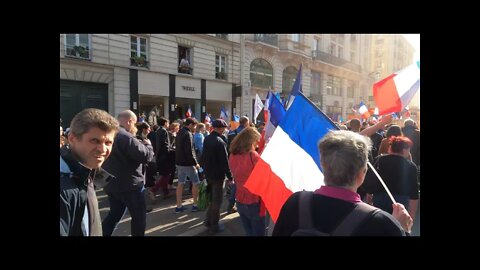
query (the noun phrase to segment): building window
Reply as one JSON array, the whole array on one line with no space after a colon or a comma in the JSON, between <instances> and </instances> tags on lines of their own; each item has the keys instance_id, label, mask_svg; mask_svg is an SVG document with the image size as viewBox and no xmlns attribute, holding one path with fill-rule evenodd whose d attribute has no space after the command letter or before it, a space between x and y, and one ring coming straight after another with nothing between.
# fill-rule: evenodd
<instances>
[{"instance_id":1,"label":"building window","mask_svg":"<svg viewBox=\"0 0 480 270\"><path fill-rule=\"evenodd\" d=\"M274 46L278 46L278 36L275 34L255 34L254 36L254 40L260 42L262 42L273 45Z\"/></svg>"},{"instance_id":2,"label":"building window","mask_svg":"<svg viewBox=\"0 0 480 270\"><path fill-rule=\"evenodd\" d=\"M313 51L318 50L318 39L314 38L313 37L313 41L311 50Z\"/></svg>"},{"instance_id":3,"label":"building window","mask_svg":"<svg viewBox=\"0 0 480 270\"><path fill-rule=\"evenodd\" d=\"M329 95L342 96L342 92L341 89L342 85L341 81L343 81L339 78L331 75L327 75L327 87L326 85L327 90L327 94Z\"/></svg>"},{"instance_id":4,"label":"building window","mask_svg":"<svg viewBox=\"0 0 480 270\"><path fill-rule=\"evenodd\" d=\"M344 34L337 34L339 35L332 34L331 37L330 50L330 54L331 54L340 58L343 58L343 54L344 38ZM337 49L338 47L338 51Z\"/></svg>"},{"instance_id":5,"label":"building window","mask_svg":"<svg viewBox=\"0 0 480 270\"><path fill-rule=\"evenodd\" d=\"M251 85L257 87L268 89L268 87L272 87L273 85L273 69L271 65L265 60L260 58L252 61L250 68L250 75Z\"/></svg>"},{"instance_id":6,"label":"building window","mask_svg":"<svg viewBox=\"0 0 480 270\"><path fill-rule=\"evenodd\" d=\"M193 67L192 69L191 54L191 48L180 46L178 46L178 72L181 73L188 74L192 75Z\"/></svg>"},{"instance_id":7,"label":"building window","mask_svg":"<svg viewBox=\"0 0 480 270\"><path fill-rule=\"evenodd\" d=\"M384 40L382 39L377 39L375 42L375 44L383 44Z\"/></svg>"},{"instance_id":8,"label":"building window","mask_svg":"<svg viewBox=\"0 0 480 270\"><path fill-rule=\"evenodd\" d=\"M73 57L84 59L90 59L90 42L91 42L89 34L65 34L65 56L72 57Z\"/></svg>"},{"instance_id":9,"label":"building window","mask_svg":"<svg viewBox=\"0 0 480 270\"><path fill-rule=\"evenodd\" d=\"M228 39L228 34L216 34L216 38L217 37L224 39Z\"/></svg>"},{"instance_id":10,"label":"building window","mask_svg":"<svg viewBox=\"0 0 480 270\"><path fill-rule=\"evenodd\" d=\"M291 34L292 38L292 41L296 42L300 42L300 34Z\"/></svg>"},{"instance_id":11,"label":"building window","mask_svg":"<svg viewBox=\"0 0 480 270\"><path fill-rule=\"evenodd\" d=\"M347 88L347 98L354 98L355 94L354 91L355 93L354 85L353 81L348 80L350 81L346 82L348 83Z\"/></svg>"},{"instance_id":12,"label":"building window","mask_svg":"<svg viewBox=\"0 0 480 270\"><path fill-rule=\"evenodd\" d=\"M341 108L338 101L335 101L333 106L326 105L326 114L334 121L338 121L342 114L342 106Z\"/></svg>"},{"instance_id":13,"label":"building window","mask_svg":"<svg viewBox=\"0 0 480 270\"><path fill-rule=\"evenodd\" d=\"M330 49L329 51L331 55L336 55L336 45L335 43L331 43L330 45Z\"/></svg>"},{"instance_id":14,"label":"building window","mask_svg":"<svg viewBox=\"0 0 480 270\"><path fill-rule=\"evenodd\" d=\"M311 93L314 95L319 95L321 92L321 87L320 80L321 76L320 73L316 72L312 72L311 87Z\"/></svg>"},{"instance_id":15,"label":"building window","mask_svg":"<svg viewBox=\"0 0 480 270\"><path fill-rule=\"evenodd\" d=\"M132 35L131 38L131 66L148 67L147 46L147 39L142 37Z\"/></svg>"},{"instance_id":16,"label":"building window","mask_svg":"<svg viewBox=\"0 0 480 270\"><path fill-rule=\"evenodd\" d=\"M227 80L226 63L226 56L220 55L216 55L215 66L216 75L216 79L218 79Z\"/></svg>"},{"instance_id":17,"label":"building window","mask_svg":"<svg viewBox=\"0 0 480 270\"><path fill-rule=\"evenodd\" d=\"M290 93L290 92L292 89L293 85L295 82L298 71L295 67L290 67L292 66L285 68L284 72L283 70L282 83L282 92L285 93Z\"/></svg>"}]
</instances>

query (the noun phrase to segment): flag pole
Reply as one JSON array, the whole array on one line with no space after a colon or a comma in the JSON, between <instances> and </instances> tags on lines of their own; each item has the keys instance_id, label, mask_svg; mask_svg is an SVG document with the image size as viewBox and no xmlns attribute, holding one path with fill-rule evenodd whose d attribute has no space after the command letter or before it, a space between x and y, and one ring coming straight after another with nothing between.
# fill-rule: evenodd
<instances>
[{"instance_id":1,"label":"flag pole","mask_svg":"<svg viewBox=\"0 0 480 270\"><path fill-rule=\"evenodd\" d=\"M396 202L394 198L386 185L383 180L378 173L371 164L370 162L367 162L370 167L373 171L386 191L393 203L397 203Z\"/></svg>"}]
</instances>

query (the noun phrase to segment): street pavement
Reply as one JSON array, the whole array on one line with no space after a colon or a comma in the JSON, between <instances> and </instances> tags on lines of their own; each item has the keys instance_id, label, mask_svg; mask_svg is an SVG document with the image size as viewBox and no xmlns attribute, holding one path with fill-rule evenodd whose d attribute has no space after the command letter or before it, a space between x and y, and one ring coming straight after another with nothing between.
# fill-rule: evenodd
<instances>
[{"instance_id":1,"label":"street pavement","mask_svg":"<svg viewBox=\"0 0 480 270\"><path fill-rule=\"evenodd\" d=\"M183 194L184 199L183 203L188 209L182 213L175 213L176 202L175 195L175 190L171 190L169 198L163 199L162 195L157 195L156 200L152 203L145 190L147 206L147 209L153 209L147 215L145 236L240 236L245 236L239 215L235 213L228 215L226 211L228 202L224 196L220 213L220 223L225 225L225 231L211 235L207 234L207 228L202 224L207 211L191 212L191 208L193 201L191 195L186 195L186 189ZM112 236L130 236L130 222L131 218L127 209L127 212L119 223ZM109 210L108 196L101 189L97 189L97 196L99 203L99 207L102 220L104 219ZM412 236L420 236L420 199L414 224L412 228ZM268 235L271 235L274 226L269 226Z\"/></svg>"},{"instance_id":2,"label":"street pavement","mask_svg":"<svg viewBox=\"0 0 480 270\"><path fill-rule=\"evenodd\" d=\"M202 224L205 217L206 211L191 212L191 208L193 201L191 195L186 195L184 190L184 200L183 205L189 209L181 213L175 213L176 202L175 195L175 190L171 190L169 198L163 199L162 195L157 195L156 199L153 203L146 194L147 209L152 209L152 211L147 213L145 236L245 236L238 213L227 215L226 211L227 207L227 201L225 196L223 200L220 215L220 223L225 225L225 230L219 233L212 235L207 234L207 228ZM131 218L127 209L127 212L119 223L112 236L130 236L130 224ZM103 192L103 189L96 190L99 203L99 207L102 220L105 218L109 210L108 196Z\"/></svg>"}]
</instances>

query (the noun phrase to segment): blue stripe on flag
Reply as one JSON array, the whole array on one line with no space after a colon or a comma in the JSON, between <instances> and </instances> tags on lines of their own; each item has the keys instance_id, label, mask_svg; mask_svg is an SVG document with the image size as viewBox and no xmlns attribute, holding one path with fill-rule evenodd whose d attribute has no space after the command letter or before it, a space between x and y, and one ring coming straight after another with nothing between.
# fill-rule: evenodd
<instances>
[{"instance_id":1,"label":"blue stripe on flag","mask_svg":"<svg viewBox=\"0 0 480 270\"><path fill-rule=\"evenodd\" d=\"M313 159L321 172L319 151L317 145L319 140L330 130L338 130L338 128L332 121L309 100L302 93L298 93L291 106L283 118L279 125L280 125L284 132L286 132L292 140L309 154Z\"/></svg>"},{"instance_id":2,"label":"blue stripe on flag","mask_svg":"<svg viewBox=\"0 0 480 270\"><path fill-rule=\"evenodd\" d=\"M276 98L272 98L271 97L269 106L270 116L270 121L276 128L280 122L283 118L286 113L286 111L284 107L280 101Z\"/></svg>"}]
</instances>

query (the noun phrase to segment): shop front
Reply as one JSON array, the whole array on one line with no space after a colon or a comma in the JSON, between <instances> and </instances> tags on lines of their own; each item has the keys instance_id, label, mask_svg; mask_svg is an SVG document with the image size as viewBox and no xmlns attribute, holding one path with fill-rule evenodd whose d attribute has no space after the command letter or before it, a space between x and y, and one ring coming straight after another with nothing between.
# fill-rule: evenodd
<instances>
[{"instance_id":1,"label":"shop front","mask_svg":"<svg viewBox=\"0 0 480 270\"><path fill-rule=\"evenodd\" d=\"M157 124L158 118L161 117L166 117L168 120L169 114L168 108L169 96L169 79L168 75L143 71L138 71L138 118L144 118L145 121L151 125Z\"/></svg>"}]
</instances>

